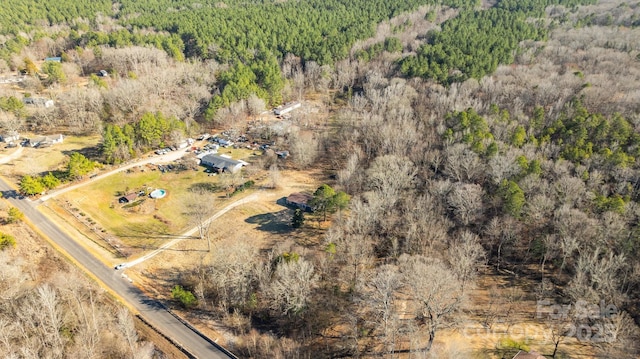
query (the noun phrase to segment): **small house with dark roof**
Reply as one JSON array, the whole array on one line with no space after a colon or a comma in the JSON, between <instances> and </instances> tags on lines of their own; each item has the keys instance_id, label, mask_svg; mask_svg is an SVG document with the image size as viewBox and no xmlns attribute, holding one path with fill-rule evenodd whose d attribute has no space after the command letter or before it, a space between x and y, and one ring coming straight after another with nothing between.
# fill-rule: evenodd
<instances>
[{"instance_id":1,"label":"small house with dark roof","mask_svg":"<svg viewBox=\"0 0 640 359\"><path fill-rule=\"evenodd\" d=\"M119 203L124 203L122 204L133 202L138 196L138 194L136 193L130 193L126 195L121 197L120 196Z\"/></svg>"},{"instance_id":2,"label":"small house with dark roof","mask_svg":"<svg viewBox=\"0 0 640 359\"><path fill-rule=\"evenodd\" d=\"M297 192L289 195L286 199L286 204L290 206L295 207L308 212L312 212L313 208L311 207L310 202L313 198L312 194L305 193L301 193Z\"/></svg>"},{"instance_id":3,"label":"small house with dark roof","mask_svg":"<svg viewBox=\"0 0 640 359\"><path fill-rule=\"evenodd\" d=\"M234 173L241 169L247 163L243 161L235 160L230 158L212 154L207 154L201 158L200 165L210 167L215 170L223 172L229 172Z\"/></svg>"}]
</instances>

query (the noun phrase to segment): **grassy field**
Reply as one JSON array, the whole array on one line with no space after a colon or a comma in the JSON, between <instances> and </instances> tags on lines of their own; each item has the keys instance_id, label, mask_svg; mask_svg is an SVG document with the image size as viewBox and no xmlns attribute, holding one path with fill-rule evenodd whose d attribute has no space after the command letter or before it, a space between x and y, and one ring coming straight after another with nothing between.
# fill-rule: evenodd
<instances>
[{"instance_id":1,"label":"grassy field","mask_svg":"<svg viewBox=\"0 0 640 359\"><path fill-rule=\"evenodd\" d=\"M97 146L101 140L101 135L79 137L75 136L65 136L63 143L53 145L46 148L34 148L26 147L21 157L12 161L10 164L1 165L3 174L12 178L17 181L24 175L37 175L63 168L66 164L69 155L74 152L79 152L84 153L89 152ZM25 135L25 137L38 137L34 135Z\"/></svg>"},{"instance_id":2,"label":"grassy field","mask_svg":"<svg viewBox=\"0 0 640 359\"><path fill-rule=\"evenodd\" d=\"M151 170L152 166L118 173L63 195L60 199L69 202L98 223L109 233L118 236L123 243L134 248L145 249L155 248L167 240L179 235L187 229L198 224L191 218L189 204L195 201L215 201L221 205L220 193L206 192L197 196L190 190L195 187L206 188L213 188L217 182L217 177L209 177L201 168L197 171L189 170L163 173L158 170ZM144 191L149 192L157 187L167 190L166 198L152 199L145 195L140 196L131 204L122 204L117 201L123 194Z\"/></svg>"}]
</instances>

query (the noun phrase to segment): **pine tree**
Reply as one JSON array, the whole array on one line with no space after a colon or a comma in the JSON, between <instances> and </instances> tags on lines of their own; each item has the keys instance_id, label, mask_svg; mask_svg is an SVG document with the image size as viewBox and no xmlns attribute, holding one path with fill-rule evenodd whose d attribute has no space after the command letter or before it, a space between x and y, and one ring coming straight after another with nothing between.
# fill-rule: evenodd
<instances>
[{"instance_id":1,"label":"pine tree","mask_svg":"<svg viewBox=\"0 0 640 359\"><path fill-rule=\"evenodd\" d=\"M296 209L294 212L292 219L292 227L295 228L299 228L303 226L305 220L304 216L304 212L300 209Z\"/></svg>"}]
</instances>

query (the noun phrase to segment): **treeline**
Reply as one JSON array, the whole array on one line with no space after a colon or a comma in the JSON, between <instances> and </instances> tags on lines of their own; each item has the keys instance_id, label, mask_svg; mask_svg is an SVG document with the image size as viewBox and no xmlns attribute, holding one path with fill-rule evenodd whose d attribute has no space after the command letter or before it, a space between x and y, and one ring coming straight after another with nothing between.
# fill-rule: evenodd
<instances>
[{"instance_id":1,"label":"treeline","mask_svg":"<svg viewBox=\"0 0 640 359\"><path fill-rule=\"evenodd\" d=\"M280 93L284 85L277 58L281 59L288 53L298 56L305 61L314 61L320 64L330 64L339 59L346 58L354 42L372 35L376 24L397 14L414 9L420 5L441 3L451 6L472 6L476 1L449 0L445 1L417 0L398 2L384 0L368 1L361 0L355 1L336 0L326 1L314 1L280 3L256 1L237 5L233 2L224 7L202 6L198 7L172 2L155 2L148 8L137 2L122 2L122 15L137 13L142 14L124 22L128 25L141 28L153 28L180 35L184 46L184 52L187 57L211 58L221 63L230 64L231 68L221 74L215 95L209 105L205 117L210 121L219 109L255 93L273 106L281 102Z\"/></svg>"},{"instance_id":2,"label":"treeline","mask_svg":"<svg viewBox=\"0 0 640 359\"><path fill-rule=\"evenodd\" d=\"M445 22L441 31L433 31L428 34L428 43L420 47L416 55L407 57L400 61L400 71L407 76L429 78L441 83L461 82L469 78L479 79L488 74L493 73L499 64L511 64L520 42L524 40L544 40L547 28L532 21L533 17L542 17L547 6L559 3L566 6L594 3L592 0L578 1L568 1L532 0L530 1L501 1L494 7L485 11L471 10L463 11L456 17Z\"/></svg>"},{"instance_id":3,"label":"treeline","mask_svg":"<svg viewBox=\"0 0 640 359\"><path fill-rule=\"evenodd\" d=\"M154 114L149 112L144 114L138 122L121 126L114 124L106 124L103 134L102 151L106 163L114 164L123 162L135 156L135 154L145 152L155 148L163 147L168 143L173 143L184 138L185 130L185 123L174 117L167 118L163 114L159 113Z\"/></svg>"},{"instance_id":4,"label":"treeline","mask_svg":"<svg viewBox=\"0 0 640 359\"><path fill-rule=\"evenodd\" d=\"M251 94L255 94L266 101L271 104L279 104L282 100L282 90L285 84L278 61L273 54L264 49L248 66L242 62L238 62L232 67L218 75L218 93L212 99L205 112L205 117L208 121L213 119L217 110L223 107L227 107L232 103L243 99L247 99Z\"/></svg>"},{"instance_id":5,"label":"treeline","mask_svg":"<svg viewBox=\"0 0 640 359\"><path fill-rule=\"evenodd\" d=\"M186 1L159 1L153 2L123 1L121 12L123 18L128 14L141 14L123 22L138 28L153 28L179 34L184 39L186 55L213 58L223 63L235 60L247 61L253 59L253 50L264 48L282 57L288 52L301 57L306 61L315 61L321 64L327 64L347 56L351 46L356 40L365 38L373 34L375 24L399 14L427 4L440 4L455 7L471 6L478 2L467 0L412 0L399 2L386 0L364 1L331 0L327 1L311 0L312 1L278 3L269 1L230 2L224 7L207 6L193 7ZM177 8L181 11L168 11Z\"/></svg>"},{"instance_id":6,"label":"treeline","mask_svg":"<svg viewBox=\"0 0 640 359\"><path fill-rule=\"evenodd\" d=\"M0 9L0 34L10 34L17 35L21 33L27 33L33 29L42 29L40 27L61 24L73 24L77 19L93 20L98 13L108 16L112 14L112 1L108 0L44 0L40 1L34 0L4 0Z\"/></svg>"}]
</instances>

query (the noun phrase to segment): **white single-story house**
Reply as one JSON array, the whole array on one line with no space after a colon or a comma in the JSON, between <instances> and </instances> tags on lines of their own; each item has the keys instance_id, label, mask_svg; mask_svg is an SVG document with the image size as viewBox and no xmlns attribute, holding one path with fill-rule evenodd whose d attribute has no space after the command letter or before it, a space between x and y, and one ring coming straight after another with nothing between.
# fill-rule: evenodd
<instances>
[{"instance_id":1,"label":"white single-story house","mask_svg":"<svg viewBox=\"0 0 640 359\"><path fill-rule=\"evenodd\" d=\"M27 105L32 105L32 106L49 108L54 106L54 101L50 99L43 98L39 98L27 97L23 99L23 103Z\"/></svg>"},{"instance_id":2,"label":"white single-story house","mask_svg":"<svg viewBox=\"0 0 640 359\"><path fill-rule=\"evenodd\" d=\"M274 109L274 114L277 115L283 115L296 109L301 107L301 103L297 102L290 102L292 103L285 104L285 105Z\"/></svg>"},{"instance_id":3,"label":"white single-story house","mask_svg":"<svg viewBox=\"0 0 640 359\"><path fill-rule=\"evenodd\" d=\"M31 147L44 147L63 142L64 136L60 134L56 134L58 135L45 136L32 139L28 140Z\"/></svg>"},{"instance_id":4,"label":"white single-story house","mask_svg":"<svg viewBox=\"0 0 640 359\"><path fill-rule=\"evenodd\" d=\"M8 131L8 132L0 136L0 141L7 143L12 143L10 142L18 141L20 138L20 136L18 132L16 131Z\"/></svg>"},{"instance_id":5,"label":"white single-story house","mask_svg":"<svg viewBox=\"0 0 640 359\"><path fill-rule=\"evenodd\" d=\"M219 170L223 172L229 172L234 173L241 169L247 163L243 161L235 160L230 158L212 154L207 154L201 158L200 165L210 167Z\"/></svg>"}]
</instances>

